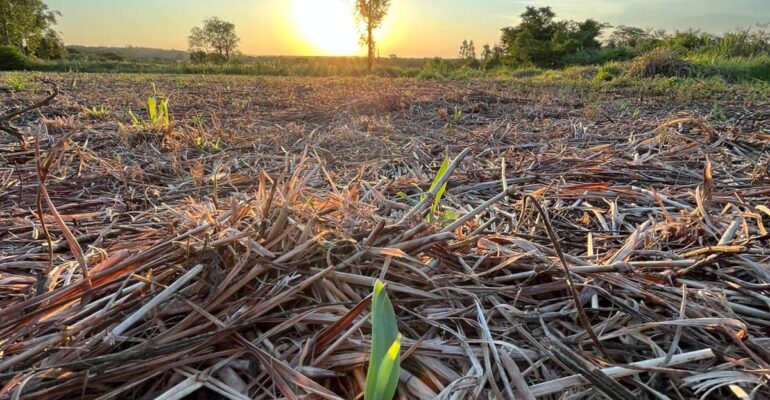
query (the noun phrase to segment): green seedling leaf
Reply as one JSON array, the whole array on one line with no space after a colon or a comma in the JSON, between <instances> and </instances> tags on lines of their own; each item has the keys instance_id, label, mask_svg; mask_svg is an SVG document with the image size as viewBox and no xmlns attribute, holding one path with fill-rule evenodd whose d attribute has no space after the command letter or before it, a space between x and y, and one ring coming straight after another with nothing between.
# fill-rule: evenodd
<instances>
[{"instance_id":1,"label":"green seedling leaf","mask_svg":"<svg viewBox=\"0 0 770 400\"><path fill-rule=\"evenodd\" d=\"M447 171L450 164L450 162L447 154L444 159L440 168L428 192L433 192L436 188L438 184L443 178ZM438 211L439 205L447 187L447 183L444 183L436 192L431 209L431 215L436 214Z\"/></svg>"},{"instance_id":2,"label":"green seedling leaf","mask_svg":"<svg viewBox=\"0 0 770 400\"><path fill-rule=\"evenodd\" d=\"M375 285L372 301L372 345L369 366L367 373L364 400L392 400L397 386L400 364L400 334L398 330L394 310L385 290L382 282L378 280Z\"/></svg>"},{"instance_id":3,"label":"green seedling leaf","mask_svg":"<svg viewBox=\"0 0 770 400\"><path fill-rule=\"evenodd\" d=\"M396 391L400 370L400 358L401 334L398 334L396 340L392 343L380 365L377 377L377 385L373 399L380 400L391 400Z\"/></svg>"},{"instance_id":4,"label":"green seedling leaf","mask_svg":"<svg viewBox=\"0 0 770 400\"><path fill-rule=\"evenodd\" d=\"M163 124L164 129L168 129L170 125L170 115L168 109L168 99L166 99L161 102L160 107L160 114L162 118Z\"/></svg>"},{"instance_id":5,"label":"green seedling leaf","mask_svg":"<svg viewBox=\"0 0 770 400\"><path fill-rule=\"evenodd\" d=\"M403 192L398 192L396 195L401 199L411 206L414 206L418 203L412 199L406 194Z\"/></svg>"},{"instance_id":6,"label":"green seedling leaf","mask_svg":"<svg viewBox=\"0 0 770 400\"><path fill-rule=\"evenodd\" d=\"M136 126L142 125L138 117L130 110L129 111L129 116L133 125Z\"/></svg>"},{"instance_id":7,"label":"green seedling leaf","mask_svg":"<svg viewBox=\"0 0 770 400\"><path fill-rule=\"evenodd\" d=\"M153 125L157 123L158 119L157 112L157 101L155 97L153 96L154 97L149 97L147 101L147 107L150 121Z\"/></svg>"}]
</instances>

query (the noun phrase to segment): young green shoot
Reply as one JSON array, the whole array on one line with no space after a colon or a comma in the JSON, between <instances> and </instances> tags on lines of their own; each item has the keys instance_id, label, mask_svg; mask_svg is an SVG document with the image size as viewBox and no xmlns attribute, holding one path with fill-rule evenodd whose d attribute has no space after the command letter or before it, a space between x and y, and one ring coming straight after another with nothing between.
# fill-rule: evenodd
<instances>
[{"instance_id":1,"label":"young green shoot","mask_svg":"<svg viewBox=\"0 0 770 400\"><path fill-rule=\"evenodd\" d=\"M400 370L400 357L401 335L398 331L396 317L391 303L385 290L384 285L380 280L376 281L372 301L372 314L371 318L372 330L372 343L369 366L365 383L364 400L392 400L397 388Z\"/></svg>"},{"instance_id":2,"label":"young green shoot","mask_svg":"<svg viewBox=\"0 0 770 400\"><path fill-rule=\"evenodd\" d=\"M145 121L129 110L129 117L133 126L155 131L169 132L171 128L171 120L169 108L169 99L158 92L156 87L153 83L153 95L147 98L146 107L149 119Z\"/></svg>"}]
</instances>

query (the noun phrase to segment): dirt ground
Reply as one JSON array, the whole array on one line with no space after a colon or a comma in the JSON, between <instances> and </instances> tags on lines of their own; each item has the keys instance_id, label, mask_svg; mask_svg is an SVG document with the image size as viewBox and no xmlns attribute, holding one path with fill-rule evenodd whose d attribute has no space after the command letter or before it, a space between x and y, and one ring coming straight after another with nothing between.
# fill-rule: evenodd
<instances>
[{"instance_id":1,"label":"dirt ground","mask_svg":"<svg viewBox=\"0 0 770 400\"><path fill-rule=\"evenodd\" d=\"M26 150L12 136L0 132L0 398L181 398L188 394L229 398L355 398L362 395L371 334L367 298L377 278L386 282L404 338L399 395L408 398L595 398L606 392L617 398L770 397L770 241L770 102L737 89L719 93L665 93L637 87L604 89L495 81L442 82L417 80L277 78L62 74L49 76L61 91L52 103L9 121L24 134ZM29 78L19 91L0 74L0 115L46 97L50 85ZM170 125L148 123L147 98L156 94L169 100ZM430 190L445 157L451 164L443 197Z\"/></svg>"}]
</instances>

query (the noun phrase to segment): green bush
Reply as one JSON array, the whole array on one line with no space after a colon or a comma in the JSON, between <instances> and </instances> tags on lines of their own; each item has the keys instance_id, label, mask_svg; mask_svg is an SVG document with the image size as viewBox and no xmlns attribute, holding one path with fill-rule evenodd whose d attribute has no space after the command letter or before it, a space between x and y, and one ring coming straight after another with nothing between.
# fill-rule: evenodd
<instances>
[{"instance_id":1,"label":"green bush","mask_svg":"<svg viewBox=\"0 0 770 400\"><path fill-rule=\"evenodd\" d=\"M565 55L562 59L563 65L599 65L614 61L622 61L632 59L639 54L633 49L626 47L603 47L605 48L597 49L581 50L575 53Z\"/></svg>"},{"instance_id":2,"label":"green bush","mask_svg":"<svg viewBox=\"0 0 770 400\"><path fill-rule=\"evenodd\" d=\"M624 69L621 63L615 62L612 62L601 65L598 69L596 75L594 76L594 80L599 81L612 81L622 76L624 72Z\"/></svg>"},{"instance_id":3,"label":"green bush","mask_svg":"<svg viewBox=\"0 0 770 400\"><path fill-rule=\"evenodd\" d=\"M20 50L13 46L0 46L0 70L23 70L27 65L27 58L22 54Z\"/></svg>"}]
</instances>

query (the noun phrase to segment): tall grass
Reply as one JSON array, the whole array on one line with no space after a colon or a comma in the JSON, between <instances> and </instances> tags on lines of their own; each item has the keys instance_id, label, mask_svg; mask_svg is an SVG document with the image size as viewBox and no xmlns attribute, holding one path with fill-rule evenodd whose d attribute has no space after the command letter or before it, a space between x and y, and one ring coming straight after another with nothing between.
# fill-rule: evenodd
<instances>
[{"instance_id":1,"label":"tall grass","mask_svg":"<svg viewBox=\"0 0 770 400\"><path fill-rule=\"evenodd\" d=\"M688 57L687 60L691 65L695 75L699 77L720 77L729 82L746 82L757 81L770 82L770 55L764 55L745 57L730 57L719 55L703 55Z\"/></svg>"}]
</instances>

